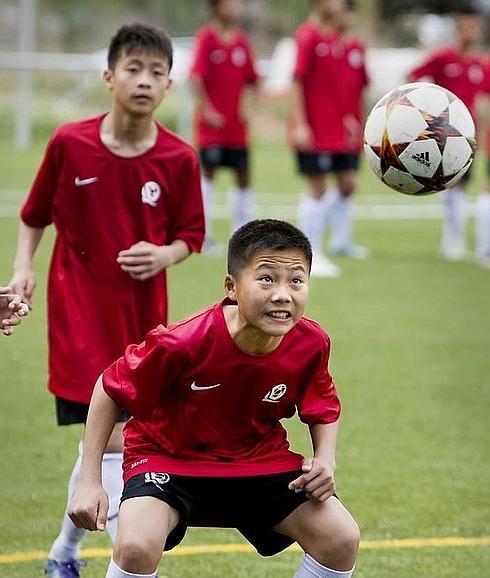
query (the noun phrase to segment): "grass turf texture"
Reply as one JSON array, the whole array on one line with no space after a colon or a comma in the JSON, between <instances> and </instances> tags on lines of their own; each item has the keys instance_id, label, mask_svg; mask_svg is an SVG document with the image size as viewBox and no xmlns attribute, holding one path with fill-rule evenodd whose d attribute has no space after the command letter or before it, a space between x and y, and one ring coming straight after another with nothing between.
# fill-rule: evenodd
<instances>
[{"instance_id":1,"label":"grass turf texture","mask_svg":"<svg viewBox=\"0 0 490 578\"><path fill-rule=\"evenodd\" d=\"M339 259L344 274L339 280L312 280L308 313L322 323L333 338L332 369L342 397L344 409L339 442L337 481L339 494L360 523L364 541L395 538L474 537L489 535L490 474L488 443L490 312L488 305L490 274L469 263L449 264L436 257L440 223L429 221L362 221L356 224L356 238L373 250L372 260L362 264ZM0 435L2 440L0 490L0 554L47 549L58 528L65 502L66 483L74 460L80 431L76 426L60 429L55 424L53 400L45 388L45 277L53 232L47 233L36 258L39 286L32 315L9 340L0 335L0 362L2 377ZM361 550L356 575L361 578L461 577L474 578L485 576L490 566L489 546ZM302 555L291 551L267 560L252 554L208 554L166 558L160 566L160 576L243 577L285 578L293 575ZM170 272L171 315L172 321L221 298L224 260L194 256ZM302 184L293 174L289 153L280 146L266 142L255 149L256 190L295 192ZM21 189L29 185L37 165L42 147L20 154L0 146L3 162L1 189ZM17 220L3 217L0 221L0 281L7 282L15 247ZM230 530L190 529L184 544L244 543L238 534ZM21 578L42 576L41 561L0 564L0 577ZM403 198L385 188L364 168L361 177L361 193L383 195L393 203ZM293 419L287 423L294 449L309 453L307 429ZM87 578L103 577L108 559L94 557L82 575ZM109 548L107 536L93 534L85 542L86 548ZM218 222L216 235L223 243L228 236L228 223ZM481 188L483 171L479 165L473 193ZM222 178L219 185L223 188L229 180Z\"/></svg>"}]
</instances>

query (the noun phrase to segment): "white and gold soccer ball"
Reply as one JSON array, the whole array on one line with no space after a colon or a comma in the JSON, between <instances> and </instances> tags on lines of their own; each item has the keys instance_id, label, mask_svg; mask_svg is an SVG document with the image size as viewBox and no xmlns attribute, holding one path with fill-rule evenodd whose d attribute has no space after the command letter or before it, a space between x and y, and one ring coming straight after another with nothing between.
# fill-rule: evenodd
<instances>
[{"instance_id":1,"label":"white and gold soccer ball","mask_svg":"<svg viewBox=\"0 0 490 578\"><path fill-rule=\"evenodd\" d=\"M434 193L451 187L460 179L469 168L473 160L476 146L474 121L468 109L462 101L451 92L435 84L418 82L404 85L391 91L380 99L374 106L367 119L364 134L364 148L366 157L372 170L386 185L399 192L412 195L424 195Z\"/></svg>"}]
</instances>

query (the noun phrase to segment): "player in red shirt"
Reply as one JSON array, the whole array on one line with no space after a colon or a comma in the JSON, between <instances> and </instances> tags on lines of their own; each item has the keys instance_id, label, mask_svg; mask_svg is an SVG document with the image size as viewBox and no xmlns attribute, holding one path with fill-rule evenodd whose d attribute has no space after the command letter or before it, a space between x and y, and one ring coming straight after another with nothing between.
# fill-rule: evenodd
<instances>
[{"instance_id":1,"label":"player in red shirt","mask_svg":"<svg viewBox=\"0 0 490 578\"><path fill-rule=\"evenodd\" d=\"M251 218L251 203L247 124L255 97L258 76L255 67L254 57L246 34L237 26L242 10L241 0L209 0L212 11L212 21L196 33L193 63L191 69L191 80L196 97L195 128L195 140L200 152L203 177L202 186L206 219L206 233L205 250L211 253L219 249L213 239L211 214L215 172L220 167L227 167L235 172L236 186L231 193L233 231Z\"/></svg>"},{"instance_id":2,"label":"player in red shirt","mask_svg":"<svg viewBox=\"0 0 490 578\"><path fill-rule=\"evenodd\" d=\"M354 117L351 110L344 109L343 76L350 85L358 84L357 72L353 72L346 54L347 46L337 27L345 9L344 0L313 0L311 13L307 21L300 26L296 32L297 56L293 81L290 126L290 141L296 153L299 171L307 180L307 191L299 204L299 224L312 243L313 249L312 276L337 277L341 270L327 258L322 249L323 232L332 221L340 200L350 196L354 188L358 156L357 141L354 146L352 135ZM326 194L327 175L330 171L335 174L338 193L334 190ZM348 246L333 247L339 252L351 252Z\"/></svg>"},{"instance_id":3,"label":"player in red shirt","mask_svg":"<svg viewBox=\"0 0 490 578\"><path fill-rule=\"evenodd\" d=\"M53 222L57 233L49 274L48 298L49 389L56 397L58 425L85 422L89 403L97 375L123 352L128 343L141 340L151 327L167 321L166 268L186 258L191 252L200 250L204 235L204 224L198 160L192 148L153 119L153 114L171 86L172 47L170 39L163 31L144 25L123 26L111 41L104 81L112 96L112 106L108 114L58 127L49 143L44 159L22 210L18 246L11 286L29 304L35 286L32 259L45 228ZM65 516L61 532L50 550L45 572L52 577L78 576L78 547L84 533ZM103 474L111 499L111 519L108 530L114 537L119 497L122 489L121 473L122 423L115 428L103 461ZM80 462L76 462L69 485L72 494Z\"/></svg>"},{"instance_id":4,"label":"player in red shirt","mask_svg":"<svg viewBox=\"0 0 490 578\"><path fill-rule=\"evenodd\" d=\"M0 329L4 335L10 336L13 333L15 326L19 325L22 317L26 316L30 312L28 307L24 302L23 304L19 295L12 293L11 287L0 287Z\"/></svg>"},{"instance_id":5,"label":"player in red shirt","mask_svg":"<svg viewBox=\"0 0 490 578\"><path fill-rule=\"evenodd\" d=\"M451 91L465 103L476 121L475 105L477 94L483 90L484 78L484 72L480 55L475 52L482 38L483 32L483 23L481 15L475 9L467 8L456 17L456 36L454 45L443 48L433 53L419 66L411 71L408 77L409 81L414 81L426 78L439 85ZM442 255L449 260L460 260L465 258L466 252L466 209L465 186L470 176L469 170L462 179L453 187L443 193L444 201L444 219L440 246Z\"/></svg>"},{"instance_id":6,"label":"player in red shirt","mask_svg":"<svg viewBox=\"0 0 490 578\"><path fill-rule=\"evenodd\" d=\"M125 429L124 477L125 481L116 543L107 578L155 576L163 548L169 550L181 541L188 525L236 527L263 556L273 555L297 540L306 554L296 578L351 577L360 534L356 523L334 494L335 451L340 405L329 369L330 340L316 322L303 316L308 294L311 246L304 234L290 224L274 220L247 222L230 239L224 301L166 329L161 325L148 334L143 344L128 346L125 355L108 368L98 380L91 403L84 442L87 450L84 454L77 491L68 509L76 525L93 530L103 530L107 517L107 498L101 485L99 460L121 407L133 415ZM280 419L293 416L297 409L300 419L309 426L314 452L313 458L306 458L291 451Z\"/></svg>"},{"instance_id":7,"label":"player in red shirt","mask_svg":"<svg viewBox=\"0 0 490 578\"><path fill-rule=\"evenodd\" d=\"M359 259L365 259L369 256L369 252L365 247L354 244L352 233L352 196L357 185L357 179L359 156L363 141L364 109L364 93L369 83L369 79L366 68L366 50L363 42L353 34L355 15L355 4L353 0L346 0L343 9L339 14L336 20L336 28L342 39L344 50L343 58L340 62L341 66L341 81L342 93L339 99L338 103L342 109L340 113L343 123L344 150L341 154L350 168L337 174L343 185L340 190L336 187L331 187L327 194L332 197L328 202L331 206L331 215L326 215L330 221L332 234L330 242L330 252L335 255L344 255Z\"/></svg>"}]
</instances>

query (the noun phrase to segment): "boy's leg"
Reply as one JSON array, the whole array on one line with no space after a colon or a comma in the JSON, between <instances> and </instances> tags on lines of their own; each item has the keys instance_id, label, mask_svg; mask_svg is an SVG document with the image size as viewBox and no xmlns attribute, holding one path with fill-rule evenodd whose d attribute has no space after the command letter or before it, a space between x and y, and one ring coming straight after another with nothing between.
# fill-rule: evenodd
<instances>
[{"instance_id":1,"label":"boy's leg","mask_svg":"<svg viewBox=\"0 0 490 578\"><path fill-rule=\"evenodd\" d=\"M443 256L449 260L459 260L464 259L466 252L466 196L464 188L460 184L443 192L444 213L441 240L441 251Z\"/></svg>"},{"instance_id":2,"label":"boy's leg","mask_svg":"<svg viewBox=\"0 0 490 578\"><path fill-rule=\"evenodd\" d=\"M201 183L205 221L205 246L214 243L213 228L213 221L212 214L214 202L214 179L215 169L210 167L202 167L202 178Z\"/></svg>"},{"instance_id":3,"label":"boy's leg","mask_svg":"<svg viewBox=\"0 0 490 578\"><path fill-rule=\"evenodd\" d=\"M359 529L357 524L349 513L336 497L331 497L325 502L321 503L309 501L301 505L282 521L274 527L275 531L288 536L300 544L305 553L305 558L294 578L336 578L340 577L349 578L353 572L359 544Z\"/></svg>"},{"instance_id":4,"label":"boy's leg","mask_svg":"<svg viewBox=\"0 0 490 578\"><path fill-rule=\"evenodd\" d=\"M480 194L476 203L475 210L475 227L476 239L475 258L478 263L485 267L490 268L490 186L488 191Z\"/></svg>"},{"instance_id":5,"label":"boy's leg","mask_svg":"<svg viewBox=\"0 0 490 578\"><path fill-rule=\"evenodd\" d=\"M233 232L252 219L252 195L250 189L250 176L248 166L244 167L235 168L236 186L231 192L232 222L232 230Z\"/></svg>"},{"instance_id":6,"label":"boy's leg","mask_svg":"<svg viewBox=\"0 0 490 578\"><path fill-rule=\"evenodd\" d=\"M176 527L179 520L178 512L160 499L150 496L143 496L128 499L122 502L119 514L118 530L113 555L106 578L122 578L134 576L155 576L167 537L172 530Z\"/></svg>"}]
</instances>

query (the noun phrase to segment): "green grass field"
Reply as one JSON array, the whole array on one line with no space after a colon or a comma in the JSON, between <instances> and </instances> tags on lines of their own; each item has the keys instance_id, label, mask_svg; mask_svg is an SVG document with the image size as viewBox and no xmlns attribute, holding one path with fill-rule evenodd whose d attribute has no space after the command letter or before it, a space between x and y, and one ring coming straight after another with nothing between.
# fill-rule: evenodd
<instances>
[{"instance_id":1,"label":"green grass field","mask_svg":"<svg viewBox=\"0 0 490 578\"><path fill-rule=\"evenodd\" d=\"M490 273L470 263L447 264L437 256L439 224L436 220L361 220L356 225L356 238L372 250L372 260L360 263L339 259L344 275L338 280L312 280L308 314L319 320L333 338L332 369L344 404L338 451L337 485L339 494L361 525L363 541L356 574L360 578L482 578L490 575L490 454L489 450L490 364ZM0 336L1 398L0 438L3 442L0 457L0 578L33 578L42 576L42 559L56 533L65 504L66 484L77 449L80 430L76 427L59 429L55 424L53 401L46 388L45 278L53 233L47 233L36 258L39 286L32 314L9 340ZM237 544L236 551L201 553L181 551L162 560L160 577L201 577L285 578L293 576L302 554L294 550L267 560L243 550L244 540L232 530L191 529L182 546ZM172 321L221 298L224 261L195 255L170 273L171 315ZM281 205L281 192L293 193L301 189L288 152L281 144L263 143L256 148L254 158L257 198L260 203L260 192L277 193L277 205ZM0 205L18 202L32 178L42 150L39 146L21 155L2 145L1 191ZM84 578L104 577L110 543L105 535L89 535L84 545L90 555ZM0 283L8 281L15 248L16 218L0 218ZM363 169L358 203L370 203L370 197L386 196L386 203L401 204L408 200L385 188ZM309 453L308 432L294 419L286 423L294 449ZM228 223L218 222L218 236L224 243L228 234ZM483 185L483 168L479 165L473 194ZM467 538L463 545L455 545L447 538ZM434 198L409 200L413 203L436 202ZM97 555L93 548L105 549Z\"/></svg>"}]
</instances>

